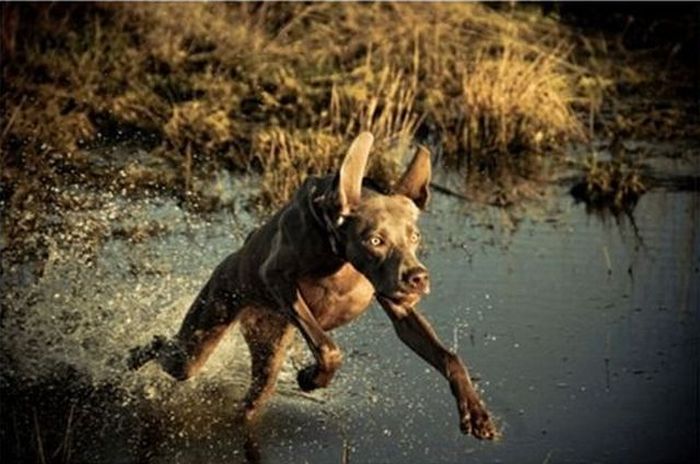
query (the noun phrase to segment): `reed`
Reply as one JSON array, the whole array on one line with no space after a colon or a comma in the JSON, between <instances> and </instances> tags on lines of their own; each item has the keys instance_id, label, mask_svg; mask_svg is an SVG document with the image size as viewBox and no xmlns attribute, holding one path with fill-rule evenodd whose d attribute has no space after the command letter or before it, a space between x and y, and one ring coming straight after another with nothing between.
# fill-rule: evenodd
<instances>
[{"instance_id":1,"label":"reed","mask_svg":"<svg viewBox=\"0 0 700 464\"><path fill-rule=\"evenodd\" d=\"M41 225L36 220L56 202L54 191L72 183L135 193L154 189L179 195L196 210L201 194L198 180L220 169L254 171L262 173L261 199L270 206L284 202L305 176L334 170L349 139L360 130L372 130L381 156L373 157L373 173L390 181L416 133L430 133L443 149L447 166L467 166L468 176L498 177L505 166L511 178L529 175L534 169L528 157L557 154L568 141L583 140L586 117L576 110L590 107L595 97L579 84L588 71L569 58L575 39L568 29L532 8L495 9L480 4L340 3L293 3L101 4L3 4L5 16L17 18L12 52L2 68L2 125L0 131L2 194L9 207L6 217L13 238ZM106 161L97 148L127 142L140 145L150 154L150 164L115 157Z\"/></svg>"}]
</instances>

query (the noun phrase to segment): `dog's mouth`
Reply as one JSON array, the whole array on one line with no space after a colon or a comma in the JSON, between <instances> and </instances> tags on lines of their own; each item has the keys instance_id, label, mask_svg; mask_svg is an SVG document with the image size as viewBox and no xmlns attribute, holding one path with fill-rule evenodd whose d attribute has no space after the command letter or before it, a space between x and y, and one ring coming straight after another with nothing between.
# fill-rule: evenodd
<instances>
[{"instance_id":1,"label":"dog's mouth","mask_svg":"<svg viewBox=\"0 0 700 464\"><path fill-rule=\"evenodd\" d=\"M410 307L414 307L418 303L421 298L422 293L412 292L411 293L400 291L389 294L378 292L376 294L377 299L381 302L387 302L395 306Z\"/></svg>"}]
</instances>

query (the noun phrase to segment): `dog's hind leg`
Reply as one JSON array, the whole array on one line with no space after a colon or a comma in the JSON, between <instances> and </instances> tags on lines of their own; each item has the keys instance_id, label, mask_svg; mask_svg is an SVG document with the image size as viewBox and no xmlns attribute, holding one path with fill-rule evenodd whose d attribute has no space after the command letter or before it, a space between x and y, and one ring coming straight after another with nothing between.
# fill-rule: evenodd
<instances>
[{"instance_id":1,"label":"dog's hind leg","mask_svg":"<svg viewBox=\"0 0 700 464\"><path fill-rule=\"evenodd\" d=\"M201 318L197 318L194 322L191 318L186 318L178 334L170 340L162 336L155 336L152 342L145 346L131 349L127 367L133 370L137 369L150 360L156 360L165 371L177 380L185 380L193 376L200 370L235 318L224 318L208 316L200 313ZM201 313L209 312L221 314L222 310L214 310L209 308L200 310ZM213 303L214 306L220 303Z\"/></svg>"},{"instance_id":2,"label":"dog's hind leg","mask_svg":"<svg viewBox=\"0 0 700 464\"><path fill-rule=\"evenodd\" d=\"M168 374L178 380L186 380L199 371L230 326L244 307L245 296L236 290L235 282L230 278L236 274L229 271L235 266L236 255L232 255L217 269L195 300L188 311L179 331L172 339L156 336L150 344L130 350L128 364L131 369L136 369L154 358Z\"/></svg>"},{"instance_id":3,"label":"dog's hind leg","mask_svg":"<svg viewBox=\"0 0 700 464\"><path fill-rule=\"evenodd\" d=\"M286 357L287 350L294 336L294 328L287 318L276 313L269 311L255 309L245 312L241 319L241 330L249 347L251 358L251 384L244 401L243 410L246 420L252 420L256 415L264 403L274 392L278 374Z\"/></svg>"}]
</instances>

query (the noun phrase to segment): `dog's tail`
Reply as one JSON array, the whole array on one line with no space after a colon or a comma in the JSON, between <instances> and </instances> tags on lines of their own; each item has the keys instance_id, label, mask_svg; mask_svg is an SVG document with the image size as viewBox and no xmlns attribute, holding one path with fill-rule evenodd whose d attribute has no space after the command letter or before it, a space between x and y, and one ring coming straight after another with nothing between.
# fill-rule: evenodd
<instances>
[{"instance_id":1,"label":"dog's tail","mask_svg":"<svg viewBox=\"0 0 700 464\"><path fill-rule=\"evenodd\" d=\"M137 370L145 364L150 361L157 358L166 343L165 337L161 336L154 336L153 340L148 344L136 347L129 350L129 355L127 359L127 366L129 370Z\"/></svg>"}]
</instances>

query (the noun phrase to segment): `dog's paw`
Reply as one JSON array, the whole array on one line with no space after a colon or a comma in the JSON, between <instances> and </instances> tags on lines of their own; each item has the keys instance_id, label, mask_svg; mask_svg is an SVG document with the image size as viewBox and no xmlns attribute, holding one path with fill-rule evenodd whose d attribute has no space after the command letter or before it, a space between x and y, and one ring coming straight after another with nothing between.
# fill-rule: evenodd
<instances>
[{"instance_id":1,"label":"dog's paw","mask_svg":"<svg viewBox=\"0 0 700 464\"><path fill-rule=\"evenodd\" d=\"M129 350L129 353L126 359L126 364L127 370L133 371L134 370L138 369L139 365L138 356L138 348L133 348Z\"/></svg>"},{"instance_id":2,"label":"dog's paw","mask_svg":"<svg viewBox=\"0 0 700 464\"><path fill-rule=\"evenodd\" d=\"M307 392L317 389L318 385L316 384L317 368L315 365L310 365L300 370L297 375L297 382L301 390Z\"/></svg>"},{"instance_id":3,"label":"dog's paw","mask_svg":"<svg viewBox=\"0 0 700 464\"><path fill-rule=\"evenodd\" d=\"M127 358L126 363L128 370L137 370L151 358L148 355L148 347L136 347L129 350L129 353Z\"/></svg>"},{"instance_id":4,"label":"dog's paw","mask_svg":"<svg viewBox=\"0 0 700 464\"><path fill-rule=\"evenodd\" d=\"M165 338L161 336L155 336L152 342L147 345L133 348L129 350L129 354L126 361L127 367L130 370L136 370L152 359L154 359L165 344Z\"/></svg>"},{"instance_id":5,"label":"dog's paw","mask_svg":"<svg viewBox=\"0 0 700 464\"><path fill-rule=\"evenodd\" d=\"M473 401L468 405L467 410L460 419L460 429L465 434L470 434L478 439L494 440L499 437L498 431L488 412L481 403L477 401Z\"/></svg>"}]
</instances>

